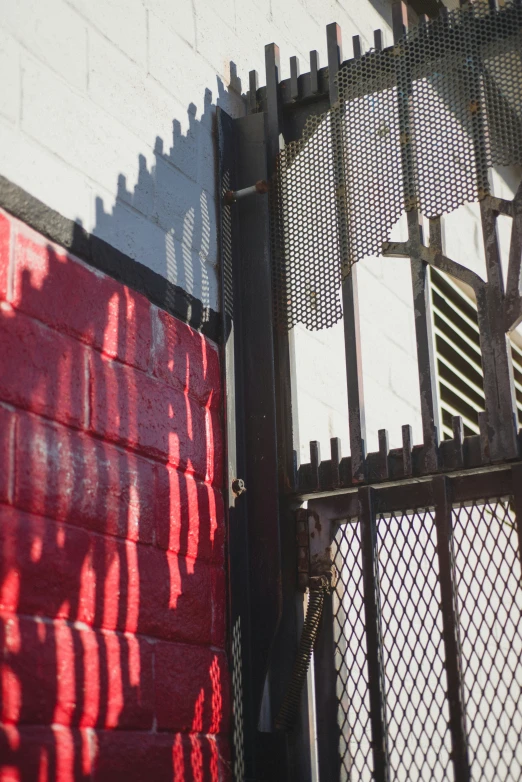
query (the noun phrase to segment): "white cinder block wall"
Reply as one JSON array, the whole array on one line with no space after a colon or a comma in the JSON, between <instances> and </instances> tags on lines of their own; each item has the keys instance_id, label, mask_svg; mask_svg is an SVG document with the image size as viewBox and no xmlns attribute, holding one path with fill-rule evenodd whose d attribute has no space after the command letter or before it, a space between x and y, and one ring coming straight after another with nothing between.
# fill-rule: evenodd
<instances>
[{"instance_id":1,"label":"white cinder block wall","mask_svg":"<svg viewBox=\"0 0 522 782\"><path fill-rule=\"evenodd\" d=\"M342 27L346 58L351 55L351 35L360 34L365 51L372 45L374 28L383 28L385 44L391 43L389 0L96 0L0 0L0 65L2 76L0 111L0 173L48 205L218 309L214 115L217 104L236 117L243 113L249 70L257 69L264 84L264 44L275 41L281 48L283 78L289 75L289 56L299 55L302 72L308 70L308 50L319 49L321 64L326 64L325 25L336 20ZM377 428L389 427L391 445L400 444L400 424L412 423L417 442L421 437L410 280L407 261L374 259L359 265L369 450L377 448ZM342 329L338 327L315 334L295 329L301 456L307 462L307 440L319 439L327 452L329 436L341 436L346 451L348 444Z\"/></svg>"}]
</instances>

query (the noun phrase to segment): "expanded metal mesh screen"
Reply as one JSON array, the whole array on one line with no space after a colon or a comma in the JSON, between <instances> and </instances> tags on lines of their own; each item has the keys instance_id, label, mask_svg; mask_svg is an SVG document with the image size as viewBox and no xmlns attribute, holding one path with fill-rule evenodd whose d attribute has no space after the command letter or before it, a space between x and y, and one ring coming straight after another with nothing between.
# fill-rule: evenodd
<instances>
[{"instance_id":1,"label":"expanded metal mesh screen","mask_svg":"<svg viewBox=\"0 0 522 782\"><path fill-rule=\"evenodd\" d=\"M457 604L456 617L461 649L466 731L472 780L520 780L522 776L522 576L515 519L507 498L453 508L453 553ZM387 746L391 780L454 780L448 698L435 514L430 508L378 517L376 524L380 619L383 653ZM339 576L334 596L334 634L340 740L341 780L371 780L373 772L360 523L355 520L339 527L331 549Z\"/></svg>"},{"instance_id":2,"label":"expanded metal mesh screen","mask_svg":"<svg viewBox=\"0 0 522 782\"><path fill-rule=\"evenodd\" d=\"M271 202L275 307L278 324L289 329L298 322L313 330L333 325L341 316L339 284L355 262L367 256L378 255L404 211L418 209L427 217L439 216L489 193L488 167L522 163L522 4L517 0L507 0L500 11L491 11L486 3L474 3L415 28L393 47L347 62L338 72L339 102L328 113L308 118L302 137L280 152Z\"/></svg>"},{"instance_id":3,"label":"expanded metal mesh screen","mask_svg":"<svg viewBox=\"0 0 522 782\"><path fill-rule=\"evenodd\" d=\"M454 512L455 557L458 587L458 607L460 615L464 684L472 776L474 780L508 782L522 779L522 577L514 515L507 500L496 500L479 505L458 508Z\"/></svg>"},{"instance_id":4,"label":"expanded metal mesh screen","mask_svg":"<svg viewBox=\"0 0 522 782\"><path fill-rule=\"evenodd\" d=\"M373 778L373 761L371 749L370 711L366 657L366 644L362 578L360 530L358 522L341 526L332 545L332 555L340 576L333 595L334 618L335 663L337 674L338 720L340 731L340 741L341 781L358 779L370 782Z\"/></svg>"},{"instance_id":5,"label":"expanded metal mesh screen","mask_svg":"<svg viewBox=\"0 0 522 782\"><path fill-rule=\"evenodd\" d=\"M453 769L450 761L451 743L448 725L449 712L445 695L447 690L440 606L441 601L436 554L437 541L433 514L430 510L414 512L410 514L379 518L377 526L382 614L388 733L390 767L396 779L453 780Z\"/></svg>"}]
</instances>

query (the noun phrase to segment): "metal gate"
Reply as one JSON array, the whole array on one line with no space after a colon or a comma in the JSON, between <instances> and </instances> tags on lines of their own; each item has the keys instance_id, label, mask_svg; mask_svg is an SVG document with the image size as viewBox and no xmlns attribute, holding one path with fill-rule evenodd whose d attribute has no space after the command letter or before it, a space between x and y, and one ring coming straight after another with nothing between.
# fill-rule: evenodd
<instances>
[{"instance_id":1,"label":"metal gate","mask_svg":"<svg viewBox=\"0 0 522 782\"><path fill-rule=\"evenodd\" d=\"M266 46L266 87L259 89L255 72L250 74L249 115L236 121L219 111L220 179L224 203L221 216L227 405L227 469L234 719L234 771L237 779L274 780L519 780L522 776L522 440L518 427L514 377L507 334L522 320L522 184L510 201L491 195L488 171L494 165L522 165L522 2L507 0L501 5L476 3L406 30L406 3L394 3L394 45L383 50L380 30L375 33L375 49L362 56L358 37L354 37L354 58L342 63L340 30L336 24L327 27L328 67L319 69L317 53L311 52L310 72L300 76L296 58L291 59L291 79L280 82L277 46ZM402 426L402 448L389 449L386 429L379 431L379 451L366 454L357 293L357 260L376 253L410 258L423 438L414 445L410 425ZM292 376L289 330L299 322L314 330L344 319L350 454L343 458L340 439L332 438L330 459L321 459L318 442L310 443L310 463L296 465L292 426ZM440 440L429 286L429 266L463 281L476 296L485 404L477 419L479 434L468 433L459 415L452 420L453 438ZM311 676L307 680L294 727L285 733L276 730L285 692L297 693L293 668L304 609L295 590L311 594L319 583L325 592ZM485 279L444 254L440 217L470 200L479 203L487 273ZM512 217L509 264L504 282L497 233L499 215ZM390 230L403 213L407 219L407 240L390 242Z\"/></svg>"},{"instance_id":2,"label":"metal gate","mask_svg":"<svg viewBox=\"0 0 522 782\"><path fill-rule=\"evenodd\" d=\"M317 713L321 779L520 780L522 773L522 625L521 530L517 519L522 518L522 471L520 465L475 473L433 477L419 482L361 488L351 494L313 500L298 522L308 528L312 564L332 559L337 571L337 581L328 605L315 659L316 690L320 690Z\"/></svg>"}]
</instances>

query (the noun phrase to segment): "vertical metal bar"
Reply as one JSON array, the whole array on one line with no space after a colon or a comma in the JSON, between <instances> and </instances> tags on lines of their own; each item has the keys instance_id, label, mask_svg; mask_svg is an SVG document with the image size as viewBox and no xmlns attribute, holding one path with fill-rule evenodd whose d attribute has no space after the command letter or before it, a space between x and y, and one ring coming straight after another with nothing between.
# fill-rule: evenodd
<instances>
[{"instance_id":1,"label":"vertical metal bar","mask_svg":"<svg viewBox=\"0 0 522 782\"><path fill-rule=\"evenodd\" d=\"M331 438L330 442L331 446L331 480L332 488L337 488L340 484L340 472L341 450L341 443L340 438Z\"/></svg>"},{"instance_id":2,"label":"vertical metal bar","mask_svg":"<svg viewBox=\"0 0 522 782\"><path fill-rule=\"evenodd\" d=\"M380 602L376 522L373 500L373 490L369 487L361 487L358 492L359 506L359 522L361 526L361 545L367 648L367 655L373 756L374 762L374 781L379 782L389 782L390 777L387 741L386 706Z\"/></svg>"},{"instance_id":3,"label":"vertical metal bar","mask_svg":"<svg viewBox=\"0 0 522 782\"><path fill-rule=\"evenodd\" d=\"M326 30L327 38L328 73L330 105L332 106L338 101L338 87L336 82L336 78L342 59L342 38L340 26L335 23L327 24Z\"/></svg>"},{"instance_id":4,"label":"vertical metal bar","mask_svg":"<svg viewBox=\"0 0 522 782\"><path fill-rule=\"evenodd\" d=\"M410 477L413 471L412 458L412 427L406 424L402 426L403 457L403 463L404 477Z\"/></svg>"},{"instance_id":5,"label":"vertical metal bar","mask_svg":"<svg viewBox=\"0 0 522 782\"><path fill-rule=\"evenodd\" d=\"M365 477L366 443L362 358L360 324L358 301L357 271L355 265L343 282L342 287L346 366L349 421L349 431L352 479L355 483L364 481Z\"/></svg>"},{"instance_id":6,"label":"vertical metal bar","mask_svg":"<svg viewBox=\"0 0 522 782\"><path fill-rule=\"evenodd\" d=\"M276 376L276 395L278 446L278 457L280 488L284 494L293 489L295 473L293 446L294 437L292 411L292 375L289 333L282 329L275 332L274 341ZM280 76L280 58L278 45L270 44L265 47L267 115L267 163L268 177L272 178L276 169L277 158L282 142L282 133L283 127L279 86Z\"/></svg>"},{"instance_id":7,"label":"vertical metal bar","mask_svg":"<svg viewBox=\"0 0 522 782\"><path fill-rule=\"evenodd\" d=\"M299 74L300 76L299 61L296 55L290 58L290 96L293 100L297 100L299 97Z\"/></svg>"},{"instance_id":8,"label":"vertical metal bar","mask_svg":"<svg viewBox=\"0 0 522 782\"><path fill-rule=\"evenodd\" d=\"M497 215L490 202L486 141L487 135L484 89L480 73L482 56L479 44L474 44L468 53L465 64L466 75L472 85L471 96L476 107L471 113L471 132L473 143L477 195L480 201L480 211L487 275L487 285L476 291L486 410L487 414L490 456L492 461L514 458L518 453L517 432L517 414L510 346L505 331L504 321L505 311L505 295L497 228ZM470 8L471 15L475 11L473 4Z\"/></svg>"},{"instance_id":9,"label":"vertical metal bar","mask_svg":"<svg viewBox=\"0 0 522 782\"><path fill-rule=\"evenodd\" d=\"M522 567L522 464L517 464L512 466L512 475L513 497L515 513L515 521L517 529L518 543L518 550L520 561Z\"/></svg>"},{"instance_id":10,"label":"vertical metal bar","mask_svg":"<svg viewBox=\"0 0 522 782\"><path fill-rule=\"evenodd\" d=\"M445 665L447 680L447 696L449 708L449 725L452 743L452 758L456 780L467 782L471 778L468 752L463 689L462 682L462 661L459 634L459 625L453 545L452 520L452 505L450 497L448 481L445 476L435 476L432 480L437 536L437 550L438 558L444 645L445 649Z\"/></svg>"},{"instance_id":11,"label":"vertical metal bar","mask_svg":"<svg viewBox=\"0 0 522 782\"><path fill-rule=\"evenodd\" d=\"M415 324L421 411L423 431L423 472L434 472L438 465L438 403L429 283L428 265L420 259L421 234L414 172L416 168L411 123L411 106L412 82L408 67L401 67L398 62L397 90L399 125L401 140L401 161L404 185L404 207L407 213L408 235L409 239ZM394 37L396 43L407 28L407 6L403 1L392 6Z\"/></svg>"},{"instance_id":12,"label":"vertical metal bar","mask_svg":"<svg viewBox=\"0 0 522 782\"><path fill-rule=\"evenodd\" d=\"M275 329L273 335L275 378L275 396L277 444L278 490L277 494L281 559L281 568L278 586L282 602L279 627L271 651L268 682L271 702L274 706L274 713L289 680L294 662L293 658L298 631L299 618L296 611L296 550L292 522L293 514L288 495L295 487L295 467L294 454L297 450L294 438L292 407L292 395L295 385L292 381L293 365L291 355L291 336L285 328ZM266 84L267 163L268 179L272 181L276 171L278 154L284 142L284 125L281 107L279 48L274 44L265 46ZM292 765L301 769L310 764L310 738L307 734L310 721L301 719L292 740L286 746L286 758L274 758L271 764L272 768L259 776L263 778L275 778L273 769L277 765L287 768ZM267 262L270 266L270 252L267 252ZM268 758L264 764L268 770Z\"/></svg>"},{"instance_id":13,"label":"vertical metal bar","mask_svg":"<svg viewBox=\"0 0 522 782\"><path fill-rule=\"evenodd\" d=\"M337 673L335 667L335 652L333 594L325 596L320 627L314 650L314 668L316 701L319 778L321 781L336 782L340 779L339 729L337 719L337 714L339 706L336 690L337 680Z\"/></svg>"},{"instance_id":14,"label":"vertical metal bar","mask_svg":"<svg viewBox=\"0 0 522 782\"><path fill-rule=\"evenodd\" d=\"M389 476L388 458L389 444L389 439L387 429L382 429L378 431L378 437L380 461L380 478L383 480L387 480Z\"/></svg>"},{"instance_id":15,"label":"vertical metal bar","mask_svg":"<svg viewBox=\"0 0 522 782\"><path fill-rule=\"evenodd\" d=\"M412 252L411 263L414 315L415 319L416 339L424 451L424 472L434 472L438 465L438 442L439 438L438 425L438 395L437 391L433 334L432 327L431 306L428 265ZM417 212L413 211L408 214L408 220L417 224Z\"/></svg>"},{"instance_id":16,"label":"vertical metal bar","mask_svg":"<svg viewBox=\"0 0 522 782\"><path fill-rule=\"evenodd\" d=\"M487 413L481 410L478 414L479 435L480 441L480 447L481 459L484 464L490 463L490 454L489 443L488 426Z\"/></svg>"},{"instance_id":17,"label":"vertical metal bar","mask_svg":"<svg viewBox=\"0 0 522 782\"><path fill-rule=\"evenodd\" d=\"M315 49L310 52L310 88L312 94L316 94L319 90L318 80L319 60L319 54Z\"/></svg>"},{"instance_id":18,"label":"vertical metal bar","mask_svg":"<svg viewBox=\"0 0 522 782\"><path fill-rule=\"evenodd\" d=\"M491 460L498 461L516 457L518 450L517 435L517 413L513 371L509 339L505 333L504 316L504 288L496 223L496 216L486 198L481 201L480 208L488 282L483 289L477 292L477 304L479 321L485 395Z\"/></svg>"},{"instance_id":19,"label":"vertical metal bar","mask_svg":"<svg viewBox=\"0 0 522 782\"><path fill-rule=\"evenodd\" d=\"M454 444L455 466L458 467L462 467L464 460L463 448L464 434L464 428L463 421L461 416L454 416L452 420L453 428L453 440Z\"/></svg>"},{"instance_id":20,"label":"vertical metal bar","mask_svg":"<svg viewBox=\"0 0 522 782\"><path fill-rule=\"evenodd\" d=\"M311 462L312 484L313 489L319 490L320 486L320 473L319 469L320 465L320 443L317 441L310 441L310 458Z\"/></svg>"},{"instance_id":21,"label":"vertical metal bar","mask_svg":"<svg viewBox=\"0 0 522 782\"><path fill-rule=\"evenodd\" d=\"M348 400L349 426L352 478L353 482L363 482L365 475L366 441L364 411L364 402L362 376L362 362L356 267L350 270L344 269L342 289L344 329ZM337 83L335 79L342 60L341 30L337 24L329 24L327 28L327 39L330 107L337 105L339 98ZM342 266L344 261L342 255L343 249L348 247L348 230L346 222L346 211L344 189L344 160L343 151L334 140L334 164L336 175L340 180L338 190L341 201L338 205L337 220L340 238L341 258ZM331 123L340 123L341 127L333 130L334 138L342 139L342 114L331 113Z\"/></svg>"},{"instance_id":22,"label":"vertical metal bar","mask_svg":"<svg viewBox=\"0 0 522 782\"><path fill-rule=\"evenodd\" d=\"M381 29L378 29L374 30L374 47L376 51L382 51L383 47L383 34Z\"/></svg>"},{"instance_id":23,"label":"vertical metal bar","mask_svg":"<svg viewBox=\"0 0 522 782\"><path fill-rule=\"evenodd\" d=\"M258 74L256 70L249 71L249 82L248 105L248 114L256 113L258 108L257 101L258 78Z\"/></svg>"},{"instance_id":24,"label":"vertical metal bar","mask_svg":"<svg viewBox=\"0 0 522 782\"><path fill-rule=\"evenodd\" d=\"M352 37L353 47L353 51L354 59L360 59L362 55L361 43L359 35L355 35Z\"/></svg>"},{"instance_id":25,"label":"vertical metal bar","mask_svg":"<svg viewBox=\"0 0 522 782\"><path fill-rule=\"evenodd\" d=\"M408 25L408 13L407 4L404 0L400 0L392 4L392 25L394 42L398 42L406 33Z\"/></svg>"},{"instance_id":26,"label":"vertical metal bar","mask_svg":"<svg viewBox=\"0 0 522 782\"><path fill-rule=\"evenodd\" d=\"M279 47L273 43L265 46L266 89L267 111L267 128L268 144L267 165L269 177L273 175L280 146L279 138L281 130L281 111L279 90L280 74L280 56Z\"/></svg>"},{"instance_id":27,"label":"vertical metal bar","mask_svg":"<svg viewBox=\"0 0 522 782\"><path fill-rule=\"evenodd\" d=\"M521 293L522 251L522 183L521 181L512 204L513 211L511 237L509 255L508 270L506 284L505 315L505 330L510 331L518 325L521 319Z\"/></svg>"},{"instance_id":28,"label":"vertical metal bar","mask_svg":"<svg viewBox=\"0 0 522 782\"><path fill-rule=\"evenodd\" d=\"M244 476L246 471L246 456L244 446L244 401L242 393L243 366L241 344L242 335L241 320L241 281L238 271L240 258L238 245L231 240L237 229L237 214L229 206L220 210L221 306L224 324L223 347L223 386L225 402L224 417L226 457L225 464L225 505L227 517L228 594L229 633L233 643L231 661L234 689L232 696L233 722L234 770L253 775L254 738L256 725L253 675L250 652L251 642L251 621L248 520L247 505L243 498L236 498L231 489L232 477ZM221 193L237 188L236 167L237 141L234 122L219 106L217 112L219 183Z\"/></svg>"}]
</instances>

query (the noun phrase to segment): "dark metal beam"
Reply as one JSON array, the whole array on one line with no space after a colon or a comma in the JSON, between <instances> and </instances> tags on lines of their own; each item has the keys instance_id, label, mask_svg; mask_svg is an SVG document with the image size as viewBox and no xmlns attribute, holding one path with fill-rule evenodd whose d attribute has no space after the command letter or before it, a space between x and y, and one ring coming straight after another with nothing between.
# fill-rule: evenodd
<instances>
[{"instance_id":1,"label":"dark metal beam","mask_svg":"<svg viewBox=\"0 0 522 782\"><path fill-rule=\"evenodd\" d=\"M256 723L253 676L251 656L251 626L249 550L247 503L245 497L236 497L232 490L232 481L239 476L244 478L246 470L244 442L245 424L244 416L241 311L240 303L242 295L239 257L237 213L229 207L223 207L220 212L220 240L222 309L227 325L222 347L223 387L225 402L225 502L227 522L229 637L233 639L233 652L231 659L233 680L242 682L241 703L235 703L233 722L234 769L245 768L246 774L252 774L254 767L254 739ZM223 193L237 185L236 162L236 130L234 120L218 107L217 116L219 154L219 176L220 192Z\"/></svg>"},{"instance_id":2,"label":"dark metal beam","mask_svg":"<svg viewBox=\"0 0 522 782\"><path fill-rule=\"evenodd\" d=\"M342 286L344 331L348 402L349 426L352 479L356 482L362 482L365 477L365 444L366 438L364 412L364 396L362 380L362 355L358 306L357 279L356 267L352 267L351 272L344 275ZM339 98L337 85L335 78L342 60L342 47L341 30L337 24L329 24L327 28L327 38L330 106L336 105ZM338 230L341 237L340 242L341 247L348 242L346 219L347 212L343 190L339 188L341 202L338 204L337 215ZM343 165L342 158L333 163L338 176L342 176ZM338 145L333 145L339 155Z\"/></svg>"},{"instance_id":3,"label":"dark metal beam","mask_svg":"<svg viewBox=\"0 0 522 782\"><path fill-rule=\"evenodd\" d=\"M361 487L358 492L359 504L359 522L361 526L361 539L367 654L368 675L370 702L370 715L372 735L372 745L374 764L374 779L378 782L388 782L390 775L387 739L385 683L383 659L383 647L381 633L381 618L376 523L375 511L373 501L373 490L369 487Z\"/></svg>"},{"instance_id":4,"label":"dark metal beam","mask_svg":"<svg viewBox=\"0 0 522 782\"><path fill-rule=\"evenodd\" d=\"M504 305L504 287L496 223L496 216L487 197L480 202L480 209L488 282L477 294L477 304L488 429L490 457L492 461L515 458L518 453L517 428L517 414L513 370L511 356L511 348L505 330Z\"/></svg>"},{"instance_id":5,"label":"dark metal beam","mask_svg":"<svg viewBox=\"0 0 522 782\"><path fill-rule=\"evenodd\" d=\"M452 536L452 508L447 479L443 476L436 476L432 482L435 507L435 520L437 532L437 544L444 644L445 652L445 666L447 681L447 697L449 708L449 724L452 742L452 751L451 755L454 767L455 779L464 782L471 779L465 720L465 710L462 677L462 661L459 634L458 608L456 594L454 558Z\"/></svg>"},{"instance_id":6,"label":"dark metal beam","mask_svg":"<svg viewBox=\"0 0 522 782\"><path fill-rule=\"evenodd\" d=\"M522 464L517 464L512 466L511 470L512 474L512 490L515 514L515 519L518 541L518 552L521 565L522 567Z\"/></svg>"},{"instance_id":7,"label":"dark metal beam","mask_svg":"<svg viewBox=\"0 0 522 782\"><path fill-rule=\"evenodd\" d=\"M522 182L513 200L510 204L513 217L506 288L506 305L505 330L508 332L514 329L522 319Z\"/></svg>"}]
</instances>

